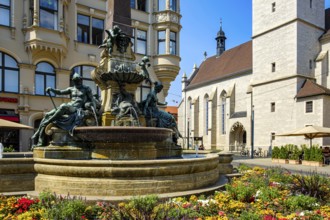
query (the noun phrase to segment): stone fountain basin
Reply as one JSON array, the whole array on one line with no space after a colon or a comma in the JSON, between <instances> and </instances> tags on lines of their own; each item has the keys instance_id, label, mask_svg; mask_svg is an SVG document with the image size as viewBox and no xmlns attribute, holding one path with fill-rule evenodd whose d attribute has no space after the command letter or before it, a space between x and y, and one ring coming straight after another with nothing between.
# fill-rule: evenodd
<instances>
[{"instance_id":1,"label":"stone fountain basin","mask_svg":"<svg viewBox=\"0 0 330 220\"><path fill-rule=\"evenodd\" d=\"M35 169L38 174L35 180L35 190L40 192L50 188L54 192L65 195L70 193L70 195L93 196L130 196L178 192L196 189L211 186L216 183L219 178L219 156L216 154L208 154L201 158L177 159L147 160L123 160L119 161L107 160L68 160L48 159L34 158L35 164Z\"/></svg>"},{"instance_id":2,"label":"stone fountain basin","mask_svg":"<svg viewBox=\"0 0 330 220\"><path fill-rule=\"evenodd\" d=\"M74 129L74 135L75 135L84 141L91 142L95 142L118 143L128 143L157 142L161 142L167 139L172 137L172 130L166 128L144 127L133 127L111 126L90 126L88 127L78 127Z\"/></svg>"}]
</instances>

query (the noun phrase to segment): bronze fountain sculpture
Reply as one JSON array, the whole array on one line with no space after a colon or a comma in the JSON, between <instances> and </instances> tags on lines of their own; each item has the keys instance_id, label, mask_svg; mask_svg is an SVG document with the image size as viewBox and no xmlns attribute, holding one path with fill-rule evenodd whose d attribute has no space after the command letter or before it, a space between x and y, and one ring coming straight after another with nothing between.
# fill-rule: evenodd
<instances>
[{"instance_id":1,"label":"bronze fountain sculpture","mask_svg":"<svg viewBox=\"0 0 330 220\"><path fill-rule=\"evenodd\" d=\"M132 44L130 38L115 25L112 30L106 30L107 36L100 47L102 50L100 63L91 74L92 78L102 91L102 99L101 103L91 95L89 88L81 85L81 79L74 73L73 77L74 86L63 90L49 88L47 91L57 94L72 94L72 101L47 113L38 130L33 137L38 140L37 146L33 149L35 164L35 169L38 174L35 180L35 191L40 191L51 188L51 190L59 193L89 196L126 196L183 191L212 185L219 179L218 167L219 163L218 154L192 159L182 159L182 148L177 145L177 139L181 137L175 119L171 114L158 109L158 105L167 105L158 100L157 95L163 88L161 82L154 82L154 87L143 102L137 103L134 96L137 87L145 80L150 81L148 69L150 65L148 57L144 57L140 63L136 63L134 54L131 48ZM51 141L47 147L43 135L51 135ZM99 120L102 125L98 126Z\"/></svg>"}]
</instances>

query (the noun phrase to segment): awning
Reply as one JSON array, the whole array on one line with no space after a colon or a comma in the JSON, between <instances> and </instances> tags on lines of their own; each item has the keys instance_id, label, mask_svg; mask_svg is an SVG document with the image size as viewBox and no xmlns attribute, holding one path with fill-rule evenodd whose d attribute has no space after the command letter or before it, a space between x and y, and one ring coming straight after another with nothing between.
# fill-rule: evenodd
<instances>
[{"instance_id":1,"label":"awning","mask_svg":"<svg viewBox=\"0 0 330 220\"><path fill-rule=\"evenodd\" d=\"M15 122L20 122L19 117L17 116L12 116L14 115L8 116L1 115L0 118L1 119L2 119Z\"/></svg>"}]
</instances>

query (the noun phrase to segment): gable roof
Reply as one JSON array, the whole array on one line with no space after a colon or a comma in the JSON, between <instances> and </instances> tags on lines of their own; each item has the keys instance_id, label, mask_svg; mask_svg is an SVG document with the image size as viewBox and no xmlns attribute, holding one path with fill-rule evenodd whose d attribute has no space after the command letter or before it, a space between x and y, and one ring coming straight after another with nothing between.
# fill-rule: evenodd
<instances>
[{"instance_id":1,"label":"gable roof","mask_svg":"<svg viewBox=\"0 0 330 220\"><path fill-rule=\"evenodd\" d=\"M203 62L198 70L197 74L191 79L187 89L200 85L227 77L246 72L252 72L252 40L226 51L219 56L213 56L208 58Z\"/></svg>"},{"instance_id":2,"label":"gable roof","mask_svg":"<svg viewBox=\"0 0 330 220\"><path fill-rule=\"evenodd\" d=\"M298 92L296 96L296 98L301 98L314 96L321 95L330 95L330 91L329 89L314 82L309 79L307 79L304 83L301 88Z\"/></svg>"}]
</instances>

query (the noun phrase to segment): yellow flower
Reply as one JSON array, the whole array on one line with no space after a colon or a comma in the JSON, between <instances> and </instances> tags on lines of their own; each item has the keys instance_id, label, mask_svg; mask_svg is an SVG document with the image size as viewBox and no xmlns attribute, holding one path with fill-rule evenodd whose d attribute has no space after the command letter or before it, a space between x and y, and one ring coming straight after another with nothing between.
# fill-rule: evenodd
<instances>
[{"instance_id":1,"label":"yellow flower","mask_svg":"<svg viewBox=\"0 0 330 220\"><path fill-rule=\"evenodd\" d=\"M191 195L189 199L189 201L193 202L198 200L197 196L193 195Z\"/></svg>"}]
</instances>

